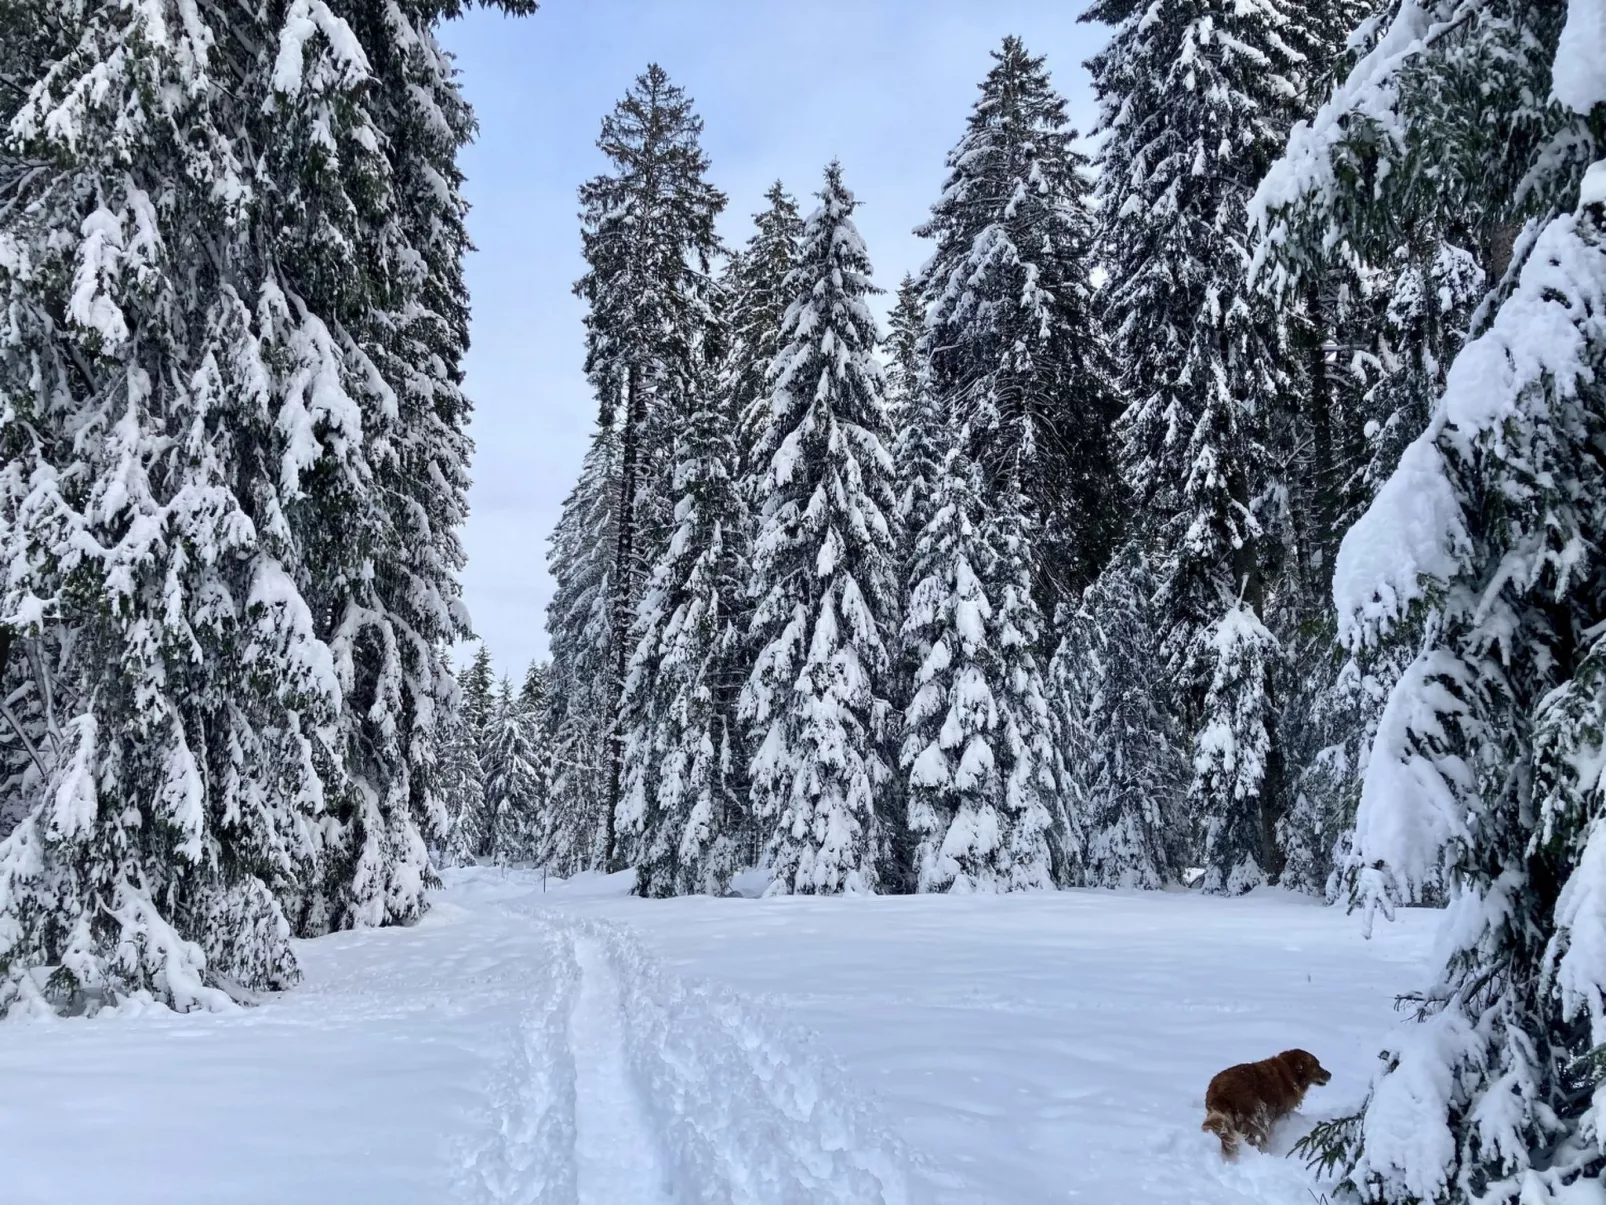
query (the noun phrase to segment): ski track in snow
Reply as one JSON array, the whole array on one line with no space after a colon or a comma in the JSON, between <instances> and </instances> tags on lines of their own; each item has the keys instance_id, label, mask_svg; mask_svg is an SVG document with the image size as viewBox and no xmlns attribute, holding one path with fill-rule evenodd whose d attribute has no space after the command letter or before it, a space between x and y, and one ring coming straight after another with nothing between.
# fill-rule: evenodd
<instances>
[{"instance_id":1,"label":"ski track in snow","mask_svg":"<svg viewBox=\"0 0 1606 1205\"><path fill-rule=\"evenodd\" d=\"M490 1088L480 1147L468 1156L458 1198L484 1205L537 1205L575 1202L577 1170L573 1155L576 1145L577 1070L568 1038L575 1004L578 973L570 944L553 936L545 948L545 974L535 983L535 997L508 1041L510 1054Z\"/></svg>"},{"instance_id":2,"label":"ski track in snow","mask_svg":"<svg viewBox=\"0 0 1606 1205\"><path fill-rule=\"evenodd\" d=\"M545 945L534 961L531 998L506 1042L508 1052L481 1109L478 1141L465 1150L457 1197L475 1205L675 1205L691 1201L724 1205L912 1205L908 1153L845 1081L775 1022L727 991L685 984L663 971L628 932L613 923L567 919L556 913L508 909L518 923L541 932Z\"/></svg>"},{"instance_id":3,"label":"ski track in snow","mask_svg":"<svg viewBox=\"0 0 1606 1205\"><path fill-rule=\"evenodd\" d=\"M597 939L583 936L574 945L581 982L569 1024L574 1054L576 1095L575 1153L577 1166L578 1198L581 1205L606 1205L626 1201L654 1205L668 1201L655 1138L645 1118L644 1108L628 1067L625 1046L626 1022L621 1011L621 994L616 975Z\"/></svg>"}]
</instances>

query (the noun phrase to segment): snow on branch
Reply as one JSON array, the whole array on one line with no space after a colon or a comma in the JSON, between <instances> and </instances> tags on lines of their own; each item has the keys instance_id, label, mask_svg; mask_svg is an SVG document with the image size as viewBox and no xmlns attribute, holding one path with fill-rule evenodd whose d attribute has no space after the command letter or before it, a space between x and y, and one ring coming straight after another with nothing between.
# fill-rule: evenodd
<instances>
[{"instance_id":1,"label":"snow on branch","mask_svg":"<svg viewBox=\"0 0 1606 1205\"><path fill-rule=\"evenodd\" d=\"M1567 20L1559 40L1552 71L1552 97L1580 114L1587 114L1595 105L1606 103L1606 0L1569 0Z\"/></svg>"},{"instance_id":2,"label":"snow on branch","mask_svg":"<svg viewBox=\"0 0 1606 1205\"><path fill-rule=\"evenodd\" d=\"M1427 429L1407 449L1396 472L1342 542L1332 586L1344 641L1352 649L1389 630L1432 581L1447 583L1459 571L1469 541L1460 502L1446 474L1445 455L1469 457L1478 438L1518 416L1521 399L1531 390L1549 387L1559 398L1569 398L1594 378L1588 351L1606 344L1606 245L1581 237L1577 213L1556 217L1540 232L1513 294L1501 306L1488 330L1464 348L1449 371L1444 395ZM1606 202L1606 160L1592 165L1584 180L1581 209Z\"/></svg>"},{"instance_id":3,"label":"snow on branch","mask_svg":"<svg viewBox=\"0 0 1606 1205\"><path fill-rule=\"evenodd\" d=\"M1340 183L1334 166L1342 144L1353 135L1357 121L1369 122L1397 147L1405 144L1405 133L1399 111L1398 79L1408 63L1429 48L1445 32L1460 25L1483 0L1440 0L1436 3L1402 0L1393 21L1310 120L1293 124L1284 155L1269 169L1247 207L1255 247L1249 276L1253 280L1289 239L1291 216L1305 209L1326 210L1336 198Z\"/></svg>"},{"instance_id":4,"label":"snow on branch","mask_svg":"<svg viewBox=\"0 0 1606 1205\"><path fill-rule=\"evenodd\" d=\"M287 96L299 95L303 82L306 43L318 32L327 40L335 60L343 69L343 82L349 86L368 76L370 71L367 57L357 37L345 20L333 13L322 0L293 0L281 29L273 79L274 90Z\"/></svg>"},{"instance_id":5,"label":"snow on branch","mask_svg":"<svg viewBox=\"0 0 1606 1205\"><path fill-rule=\"evenodd\" d=\"M1461 472L1501 448L1511 431L1557 411L1595 381L1593 361L1606 344L1606 236L1600 210L1606 207L1606 160L1585 174L1578 213L1558 215L1540 231L1514 292L1500 307L1487 331L1464 348L1450 369L1444 394L1426 431L1408 448L1398 469L1340 546L1333 587L1344 642L1354 650L1384 635L1436 585L1446 590L1445 625L1478 626L1500 590L1532 590L1547 565L1565 583L1580 552L1569 543L1554 549L1536 545L1505 557L1492 581L1470 581L1472 563L1466 509L1476 504L1458 487ZM1437 636L1392 691L1369 762L1355 827L1360 897L1369 909L1416 897L1435 881L1443 849L1464 834L1466 804L1476 791L1475 776L1458 754L1457 730L1478 722L1467 706L1476 689L1467 666L1449 642Z\"/></svg>"}]
</instances>

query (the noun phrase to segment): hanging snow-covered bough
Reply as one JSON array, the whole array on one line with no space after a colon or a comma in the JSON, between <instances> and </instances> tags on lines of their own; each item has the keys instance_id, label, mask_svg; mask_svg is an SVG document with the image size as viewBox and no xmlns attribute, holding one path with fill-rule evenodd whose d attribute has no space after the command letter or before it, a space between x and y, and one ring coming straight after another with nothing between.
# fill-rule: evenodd
<instances>
[{"instance_id":1,"label":"hanging snow-covered bough","mask_svg":"<svg viewBox=\"0 0 1606 1205\"><path fill-rule=\"evenodd\" d=\"M1407 0L1312 125L1299 129L1257 199L1258 260L1274 287L1347 240L1360 241L1356 213L1390 203L1433 222L1443 192L1399 179L1459 152L1491 178L1520 177L1517 193L1484 197L1491 226L1528 221L1510 268L1489 296L1424 430L1405 451L1394 475L1343 542L1332 587L1344 638L1355 651L1390 638L1409 621L1422 636L1415 662L1392 688L1368 763L1353 850L1356 898L1371 911L1441 893L1450 901L1440 945L1445 962L1414 1025L1393 1044L1363 1112L1335 1138L1346 1184L1366 1201L1558 1200L1598 1178L1605 1160L1597 1133L1598 1050L1606 1043L1606 929L1599 885L1606 690L1598 599L1606 571L1606 482L1597 451L1606 433L1606 161L1588 162L1606 127L1606 61L1600 0L1574 0L1567 10L1515 11L1494 0L1429 5ZM1482 60L1553 103L1527 111L1501 142L1458 146L1455 137L1495 128L1489 116L1458 126L1460 94L1435 82ZM1512 103L1523 88L1488 93Z\"/></svg>"}]
</instances>

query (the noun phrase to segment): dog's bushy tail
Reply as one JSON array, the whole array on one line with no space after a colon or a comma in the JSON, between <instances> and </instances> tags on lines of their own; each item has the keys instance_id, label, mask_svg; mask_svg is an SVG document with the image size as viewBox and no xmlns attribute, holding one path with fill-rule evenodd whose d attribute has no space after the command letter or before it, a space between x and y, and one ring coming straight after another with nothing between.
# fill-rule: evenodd
<instances>
[{"instance_id":1,"label":"dog's bushy tail","mask_svg":"<svg viewBox=\"0 0 1606 1205\"><path fill-rule=\"evenodd\" d=\"M1203 1131L1214 1133L1221 1142L1223 1157L1229 1160L1236 1159L1238 1152L1240 1135L1232 1119L1224 1113L1212 1109L1207 1111L1207 1115L1201 1127Z\"/></svg>"}]
</instances>

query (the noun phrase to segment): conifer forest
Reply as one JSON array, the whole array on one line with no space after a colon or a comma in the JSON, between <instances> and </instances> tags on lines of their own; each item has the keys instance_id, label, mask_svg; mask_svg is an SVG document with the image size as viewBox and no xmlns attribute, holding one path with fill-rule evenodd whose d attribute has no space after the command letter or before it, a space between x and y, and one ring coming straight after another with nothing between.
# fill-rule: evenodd
<instances>
[{"instance_id":1,"label":"conifer forest","mask_svg":"<svg viewBox=\"0 0 1606 1205\"><path fill-rule=\"evenodd\" d=\"M1015 35L968 47L975 85L917 223L925 263L900 280L878 276L850 156L749 195L727 195L691 83L650 62L589 123L596 154L561 240L581 251L583 275L527 282L578 302L586 395L527 400L583 415L591 434L555 521L507 554L544 563L553 593L525 605L549 652L517 672L476 628L463 587L475 446L465 166L476 83L446 47L461 0L0 0L0 1017L0 1080L19 1084L0 1144L20 1151L78 1032L140 1033L330 1007L319 1033L427 1016L409 1041L461 1040L485 1064L482 1136L453 1138L451 1178L236 1194L152 1169L147 1201L933 1202L1140 1201L1539 1205L1606 1201L1606 718L1606 0L1097 0L1052 11L1099 47L1085 63L1052 61ZM1183 1089L1135 1062L1100 1101L1126 1121L1043 1106L1032 1154L939 1127L899 1084L895 1042L969 1049L936 1015L973 993L1074 1047L1113 1009L1201 1061ZM1210 1071L1326 1039L1335 1085L1313 1089L1297 1130L1228 1164L1198 1127ZM56 1161L0 1174L0 1199L43 1202L94 1196ZM1197 998L1201 1015L1267 1008L1235 1045L1142 1010ZM1101 1162L1101 1129L1140 1131L1176 1108L1174 1135ZM1005 1065L1083 1074L1023 1037L1018 1059L977 1054L977 1084ZM578 1L484 0L532 33ZM954 1105L974 1128L1036 1097ZM796 1023L841 1048L819 1063ZM983 1153L944 1172L950 1140Z\"/></svg>"}]
</instances>

